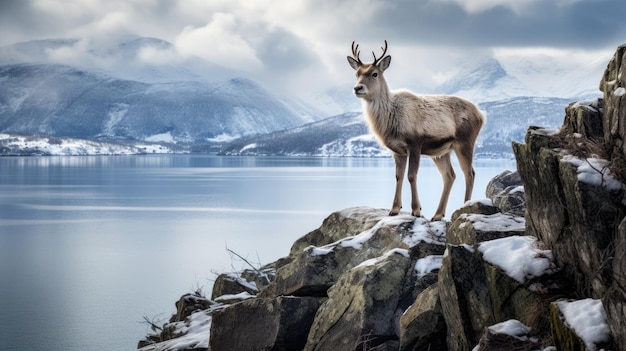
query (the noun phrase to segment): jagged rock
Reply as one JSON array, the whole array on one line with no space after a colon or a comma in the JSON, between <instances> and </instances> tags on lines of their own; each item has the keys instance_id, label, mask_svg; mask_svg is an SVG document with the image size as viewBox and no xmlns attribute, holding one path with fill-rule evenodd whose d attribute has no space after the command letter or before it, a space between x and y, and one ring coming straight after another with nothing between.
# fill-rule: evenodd
<instances>
[{"instance_id":1,"label":"jagged rock","mask_svg":"<svg viewBox=\"0 0 626 351\"><path fill-rule=\"evenodd\" d=\"M214 313L211 325L209 345L211 351L254 350L299 351L303 349L309 329L320 303L320 299L312 297L278 297L276 298L259 298L247 300L230 306Z\"/></svg>"},{"instance_id":2,"label":"jagged rock","mask_svg":"<svg viewBox=\"0 0 626 351\"><path fill-rule=\"evenodd\" d=\"M626 123L626 91L626 45L621 45L617 49L613 57L609 63L600 82L600 89L604 95L604 107L602 115L602 123L604 131L604 141L607 145L614 146L613 153L617 159L617 154L625 155L626 153Z\"/></svg>"},{"instance_id":3,"label":"jagged rock","mask_svg":"<svg viewBox=\"0 0 626 351\"><path fill-rule=\"evenodd\" d=\"M471 247L466 245L448 245L439 274L438 287L446 287L439 289L439 296L447 327L447 346L449 350L464 351L470 351L477 344L484 327L495 323L489 290L486 284L486 278L482 262Z\"/></svg>"},{"instance_id":4,"label":"jagged rock","mask_svg":"<svg viewBox=\"0 0 626 351\"><path fill-rule=\"evenodd\" d=\"M468 244L473 245L477 243L507 236L524 234L525 228L525 218L499 212L498 209L483 202L471 202L455 212L452 217L452 221L448 230L447 239L447 243L453 245Z\"/></svg>"},{"instance_id":5,"label":"jagged rock","mask_svg":"<svg viewBox=\"0 0 626 351\"><path fill-rule=\"evenodd\" d=\"M495 177L488 183L486 191L486 196L492 200L493 205L499 209L503 213L511 214L515 216L524 217L526 208L525 204L523 184L519 172L506 170Z\"/></svg>"},{"instance_id":6,"label":"jagged rock","mask_svg":"<svg viewBox=\"0 0 626 351\"><path fill-rule=\"evenodd\" d=\"M198 293L189 293L180 297L180 299L175 303L176 309L176 313L170 318L169 322L176 322L183 321L193 313L202 310L206 310L215 303L209 300L205 297Z\"/></svg>"},{"instance_id":7,"label":"jagged rock","mask_svg":"<svg viewBox=\"0 0 626 351\"><path fill-rule=\"evenodd\" d=\"M289 258L285 261L288 262L299 255L307 246L321 246L333 243L349 236L362 232L371 228L382 219L388 216L388 210L365 207L354 207L338 211L333 213L324 220L321 226L298 239L293 243L290 251Z\"/></svg>"},{"instance_id":8,"label":"jagged rock","mask_svg":"<svg viewBox=\"0 0 626 351\"><path fill-rule=\"evenodd\" d=\"M387 350L397 350L400 335L399 328L400 315L413 301L417 293L413 291L415 276L413 265L407 250L395 249L388 252L382 257L366 261L346 272L328 292L328 300L322 305L317 313L309 334L305 350L310 351L353 350L374 348Z\"/></svg>"},{"instance_id":9,"label":"jagged rock","mask_svg":"<svg viewBox=\"0 0 626 351\"><path fill-rule=\"evenodd\" d=\"M235 273L223 273L218 276L215 281L213 286L211 299L214 300L221 296L228 295L235 295L240 293L245 292L251 295L256 295L258 292L258 290L255 283L249 281L243 278L239 275Z\"/></svg>"},{"instance_id":10,"label":"jagged rock","mask_svg":"<svg viewBox=\"0 0 626 351\"><path fill-rule=\"evenodd\" d=\"M413 237L412 228L415 217L405 214L391 217L387 216L377 221L372 227L364 231L357 232L363 228L363 220L354 221L356 226L341 227L351 231L343 233L343 239L321 247L309 246L300 252L290 263L278 268L275 281L260 293L260 297L267 297L285 295L308 296L326 296L326 292L339 278L342 274L366 260L380 256L394 248L401 248L408 249ZM334 217L341 216L347 213L353 218L378 218L380 211L374 209L360 208L341 211L330 216ZM346 221L339 221L342 225Z\"/></svg>"},{"instance_id":11,"label":"jagged rock","mask_svg":"<svg viewBox=\"0 0 626 351\"><path fill-rule=\"evenodd\" d=\"M606 311L608 323L618 350L626 350L626 255L626 219L624 219L618 228L618 232L613 245L615 250L612 267L613 269L612 284L607 293L602 299L603 304Z\"/></svg>"},{"instance_id":12,"label":"jagged rock","mask_svg":"<svg viewBox=\"0 0 626 351\"><path fill-rule=\"evenodd\" d=\"M576 135L587 139L598 140L602 140L604 136L603 131L602 119L603 99L597 99L595 100L590 100L574 102L570 103L566 108L566 116L560 132L563 135Z\"/></svg>"},{"instance_id":13,"label":"jagged rock","mask_svg":"<svg viewBox=\"0 0 626 351\"><path fill-rule=\"evenodd\" d=\"M540 349L536 338L530 337L530 329L526 326L517 320L512 319L486 328L477 346L473 351L494 351L509 350L528 351Z\"/></svg>"},{"instance_id":14,"label":"jagged rock","mask_svg":"<svg viewBox=\"0 0 626 351\"><path fill-rule=\"evenodd\" d=\"M435 351L442 351L447 350L446 341L446 325L439 299L439 292L437 284L433 284L419 294L415 301L402 316L400 320L400 351L424 351L428 350Z\"/></svg>"},{"instance_id":15,"label":"jagged rock","mask_svg":"<svg viewBox=\"0 0 626 351\"><path fill-rule=\"evenodd\" d=\"M566 351L591 350L611 350L611 337L602 305L600 300L586 299L584 300L572 301L562 300L551 303L550 312L552 333L559 350Z\"/></svg>"}]
</instances>

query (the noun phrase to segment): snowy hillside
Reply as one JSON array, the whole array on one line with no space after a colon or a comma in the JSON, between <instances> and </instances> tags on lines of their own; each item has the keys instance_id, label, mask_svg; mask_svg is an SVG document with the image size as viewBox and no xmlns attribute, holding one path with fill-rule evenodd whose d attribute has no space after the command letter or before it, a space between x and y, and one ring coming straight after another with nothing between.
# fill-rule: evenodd
<instances>
[{"instance_id":1,"label":"snowy hillside","mask_svg":"<svg viewBox=\"0 0 626 351\"><path fill-rule=\"evenodd\" d=\"M94 138L109 140L155 140L181 143L211 142L291 128L320 119L320 111L292 97L278 95L268 91L254 81L241 77L223 78L231 73L200 59L175 57L158 62L158 57L176 54L171 44L157 39L143 38L119 44L108 50L87 52L87 57L73 65L54 63L66 51L76 49L80 42L69 40L36 41L5 47L0 50L0 78L0 133L39 134L89 139ZM14 63L29 56L28 63ZM88 68L95 65L95 60L104 68Z\"/></svg>"},{"instance_id":2,"label":"snowy hillside","mask_svg":"<svg viewBox=\"0 0 626 351\"><path fill-rule=\"evenodd\" d=\"M225 145L220 153L231 155L275 155L298 156L350 156L359 157L388 156L390 152L380 147L369 131L361 112L343 114L292 129L234 141ZM480 135L476 145L476 158L512 158L511 141L522 142L526 131L531 124L549 128L559 128L563 122L565 108L571 101L567 99L523 97L479 104L479 108L487 115L487 122Z\"/></svg>"},{"instance_id":3,"label":"snowy hillside","mask_svg":"<svg viewBox=\"0 0 626 351\"><path fill-rule=\"evenodd\" d=\"M538 97L561 98L575 100L599 96L597 77L601 76L606 65L604 61L598 61L577 65L573 64L565 68L553 59L549 57L540 56L532 59L527 58L509 57L499 58L489 57L470 63L461 66L457 74L436 88L436 93L462 96L477 103L495 101L521 97Z\"/></svg>"}]
</instances>

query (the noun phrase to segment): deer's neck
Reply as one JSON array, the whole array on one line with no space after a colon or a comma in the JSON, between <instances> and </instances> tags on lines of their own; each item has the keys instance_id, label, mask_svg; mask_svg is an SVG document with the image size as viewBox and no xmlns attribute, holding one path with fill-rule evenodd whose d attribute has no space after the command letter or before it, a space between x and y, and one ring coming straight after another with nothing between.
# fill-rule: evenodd
<instances>
[{"instance_id":1,"label":"deer's neck","mask_svg":"<svg viewBox=\"0 0 626 351\"><path fill-rule=\"evenodd\" d=\"M380 137L384 138L384 136L388 135L393 127L394 118L393 117L393 107L392 94L388 88L385 88L378 97L368 100L364 100L364 109L367 121L370 127L370 129Z\"/></svg>"}]
</instances>

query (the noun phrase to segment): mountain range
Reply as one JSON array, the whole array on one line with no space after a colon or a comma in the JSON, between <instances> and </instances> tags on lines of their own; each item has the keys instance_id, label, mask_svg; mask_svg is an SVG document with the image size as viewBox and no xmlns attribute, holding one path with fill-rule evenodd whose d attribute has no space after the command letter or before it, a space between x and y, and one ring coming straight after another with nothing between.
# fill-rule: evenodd
<instances>
[{"instance_id":1,"label":"mountain range","mask_svg":"<svg viewBox=\"0 0 626 351\"><path fill-rule=\"evenodd\" d=\"M175 150L209 151L232 155L260 155L378 156L387 154L369 134L360 111L360 101L351 94L351 82L305 100L270 91L241 72L226 69L197 57L180 55L173 44L156 38L133 38L103 46L94 46L80 40L71 39L30 41L0 48L0 133L74 138L107 142L149 142L176 145ZM566 70L547 58L531 62L488 57L463 64L455 75L435 89L433 93L460 95L477 103L487 116L488 121L477 142L477 155L484 157L509 157L511 140L521 141L529 124L558 129L562 121L565 107L571 101L601 96L590 77L599 77L604 65L592 62L582 68Z\"/></svg>"}]
</instances>

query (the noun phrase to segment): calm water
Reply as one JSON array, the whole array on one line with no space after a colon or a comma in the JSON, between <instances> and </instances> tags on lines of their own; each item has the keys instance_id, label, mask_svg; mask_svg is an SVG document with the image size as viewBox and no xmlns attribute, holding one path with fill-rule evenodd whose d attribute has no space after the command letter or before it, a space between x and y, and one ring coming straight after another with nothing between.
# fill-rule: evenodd
<instances>
[{"instance_id":1,"label":"calm water","mask_svg":"<svg viewBox=\"0 0 626 351\"><path fill-rule=\"evenodd\" d=\"M174 310L174 302L184 293L202 288L209 294L216 273L245 267L243 263L232 259L226 251L227 247L255 262L267 263L286 255L293 241L321 224L322 220L333 211L352 206L390 207L394 187L393 162L389 159L257 158L229 158L199 155L158 155L121 157L30 157L0 158L0 350L132 350L148 330L141 322L143 316L167 319ZM441 191L441 180L431 161L424 160L418 177L424 216L432 216ZM496 173L516 167L512 161L476 162L477 179L473 198L483 198L486 184ZM447 212L448 216L462 204L464 188L461 171L455 166L457 177ZM410 208L408 187L405 183L404 209Z\"/></svg>"}]
</instances>

